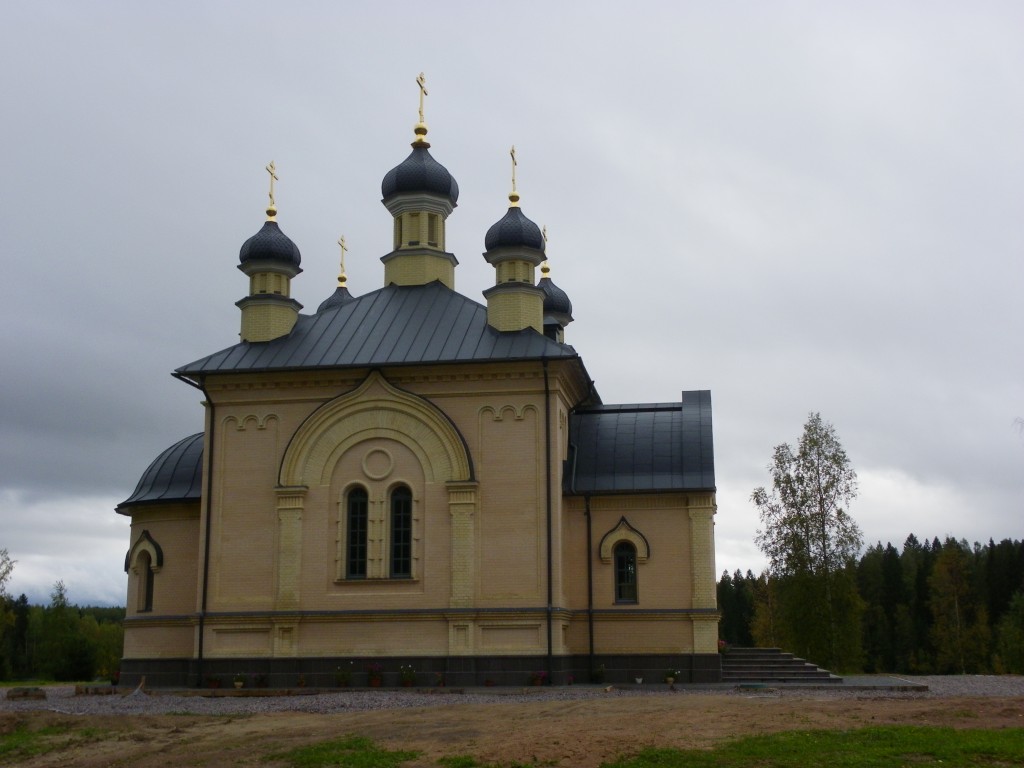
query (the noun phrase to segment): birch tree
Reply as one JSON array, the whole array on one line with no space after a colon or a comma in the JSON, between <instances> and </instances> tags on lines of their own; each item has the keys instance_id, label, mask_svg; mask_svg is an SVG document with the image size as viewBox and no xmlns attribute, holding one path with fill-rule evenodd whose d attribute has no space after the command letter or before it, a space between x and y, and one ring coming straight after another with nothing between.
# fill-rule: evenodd
<instances>
[{"instance_id":1,"label":"birch tree","mask_svg":"<svg viewBox=\"0 0 1024 768\"><path fill-rule=\"evenodd\" d=\"M780 614L786 625L783 635L798 645L797 652L824 654L821 661L833 666L859 666L859 643L859 628L853 620L859 617L860 603L851 571L863 542L860 530L848 512L848 506L857 497L857 477L835 431L818 413L811 413L796 449L785 443L775 447L768 469L772 480L771 492L762 486L754 490L750 498L759 510L762 527L757 531L756 543L769 560L769 577L779 580L779 597L783 604Z\"/></svg>"}]
</instances>

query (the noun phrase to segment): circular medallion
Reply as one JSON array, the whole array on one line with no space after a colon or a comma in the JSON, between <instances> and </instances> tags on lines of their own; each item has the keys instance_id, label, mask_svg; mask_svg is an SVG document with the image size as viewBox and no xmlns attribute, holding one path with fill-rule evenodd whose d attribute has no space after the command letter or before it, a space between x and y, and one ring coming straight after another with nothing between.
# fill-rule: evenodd
<instances>
[{"instance_id":1,"label":"circular medallion","mask_svg":"<svg viewBox=\"0 0 1024 768\"><path fill-rule=\"evenodd\" d=\"M363 458L362 463L362 468L366 476L373 480L380 480L384 479L390 475L394 467L394 463L392 455L386 449L376 448L367 452Z\"/></svg>"}]
</instances>

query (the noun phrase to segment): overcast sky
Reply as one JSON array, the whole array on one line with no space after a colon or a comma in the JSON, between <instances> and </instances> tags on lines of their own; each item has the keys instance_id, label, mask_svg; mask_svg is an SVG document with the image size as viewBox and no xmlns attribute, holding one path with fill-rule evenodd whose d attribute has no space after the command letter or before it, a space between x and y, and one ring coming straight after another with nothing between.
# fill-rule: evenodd
<instances>
[{"instance_id":1,"label":"overcast sky","mask_svg":"<svg viewBox=\"0 0 1024 768\"><path fill-rule=\"evenodd\" d=\"M712 390L718 489L717 570L760 569L752 488L766 484L773 445L796 441L811 410L834 425L860 478L861 493L850 509L869 543L948 535L973 541L1024 537L1024 440L1013 422L1024 414L1022 290L1024 283L1024 4L1017 2L633 2L174 2L76 2L3 2L0 236L4 279L0 432L0 544L17 562L8 591L42 603L60 578L73 602L124 604L128 519L113 513L160 450L202 428L201 395L169 375L174 368L236 342L247 280L236 268L239 245L263 225L269 160L277 162L279 224L301 249L303 271L292 293L310 312L335 288L339 234L347 237L349 286L356 296L383 286L381 256L391 248L391 217L380 203L380 179L408 154L417 107L416 74L426 72L431 152L459 180L461 199L448 224L448 248L457 255L456 289L479 302L495 276L481 256L485 231L507 210L511 145L516 144L523 211L548 229L552 279L571 296L576 321L566 329L606 403L678 400L682 389Z\"/></svg>"}]
</instances>

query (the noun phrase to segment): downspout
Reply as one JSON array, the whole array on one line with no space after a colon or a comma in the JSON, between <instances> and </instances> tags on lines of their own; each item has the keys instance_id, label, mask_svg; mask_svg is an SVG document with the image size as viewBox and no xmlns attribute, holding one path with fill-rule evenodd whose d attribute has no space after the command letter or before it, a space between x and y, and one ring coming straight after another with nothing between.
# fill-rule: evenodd
<instances>
[{"instance_id":1,"label":"downspout","mask_svg":"<svg viewBox=\"0 0 1024 768\"><path fill-rule=\"evenodd\" d=\"M552 485L553 473L551 461L551 410L548 359L542 359L545 393L545 431L546 499L547 547L547 616L546 620L547 642L547 652L546 667L548 684L552 684L553 662L553 563L552 520L553 516L552 505Z\"/></svg>"},{"instance_id":2,"label":"downspout","mask_svg":"<svg viewBox=\"0 0 1024 768\"><path fill-rule=\"evenodd\" d=\"M586 536L587 588L588 605L587 610L588 619L589 659L588 663L591 675L594 669L595 646L594 641L594 618L593 595L593 571L592 548L592 522L590 500L589 494L584 497L585 504Z\"/></svg>"},{"instance_id":3,"label":"downspout","mask_svg":"<svg viewBox=\"0 0 1024 768\"><path fill-rule=\"evenodd\" d=\"M198 618L197 677L196 687L202 687L203 681L205 621L207 610L211 528L214 440L215 430L214 405L205 387L203 377L198 384L182 376L176 377L198 389L203 393L208 410L208 447L205 458L206 495L205 502L206 517L201 589L201 605Z\"/></svg>"},{"instance_id":4,"label":"downspout","mask_svg":"<svg viewBox=\"0 0 1024 768\"><path fill-rule=\"evenodd\" d=\"M588 680L593 676L595 656L594 625L593 580L593 559L591 497L589 493L584 495L584 513L586 521L586 544L585 558L587 565L587 613L588 635ZM577 456L576 449L572 445L572 464L570 485L571 491L575 496L576 488L576 462ZM594 380L589 380L588 392L574 408L584 401L589 400L595 389Z\"/></svg>"}]
</instances>

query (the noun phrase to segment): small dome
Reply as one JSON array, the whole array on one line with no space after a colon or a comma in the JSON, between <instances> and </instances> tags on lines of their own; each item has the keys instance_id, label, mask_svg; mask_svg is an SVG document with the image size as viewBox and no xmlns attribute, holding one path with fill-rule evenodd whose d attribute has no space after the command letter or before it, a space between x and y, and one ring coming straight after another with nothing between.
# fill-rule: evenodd
<instances>
[{"instance_id":1,"label":"small dome","mask_svg":"<svg viewBox=\"0 0 1024 768\"><path fill-rule=\"evenodd\" d=\"M274 261L299 266L301 261L299 249L281 230L276 221L267 220L260 231L245 241L240 250L239 261L243 264L249 261Z\"/></svg>"},{"instance_id":2,"label":"small dome","mask_svg":"<svg viewBox=\"0 0 1024 768\"><path fill-rule=\"evenodd\" d=\"M322 302L317 309L317 313L340 306L350 301L354 300L355 297L351 295L346 286L339 286L334 293Z\"/></svg>"},{"instance_id":3,"label":"small dome","mask_svg":"<svg viewBox=\"0 0 1024 768\"><path fill-rule=\"evenodd\" d=\"M381 184L382 196L385 200L396 194L426 192L448 197L453 206L457 203L459 192L458 184L448 170L431 156L426 146L414 144L412 153L401 163L386 174Z\"/></svg>"},{"instance_id":4,"label":"small dome","mask_svg":"<svg viewBox=\"0 0 1024 768\"><path fill-rule=\"evenodd\" d=\"M571 316L572 312L572 304L567 294L561 289L548 277L544 277L538 282L538 286L544 291L543 311L545 315L566 315Z\"/></svg>"},{"instance_id":5,"label":"small dome","mask_svg":"<svg viewBox=\"0 0 1024 768\"><path fill-rule=\"evenodd\" d=\"M528 247L544 252L544 241L540 228L532 221L526 217L518 206L513 205L503 218L490 227L485 236L485 249L489 251L496 248L505 246L518 247Z\"/></svg>"},{"instance_id":6,"label":"small dome","mask_svg":"<svg viewBox=\"0 0 1024 768\"><path fill-rule=\"evenodd\" d=\"M117 511L121 512L122 508L148 503L199 500L202 483L202 466L204 433L197 433L181 440L162 452L150 465L143 474L133 494L119 505Z\"/></svg>"}]
</instances>

